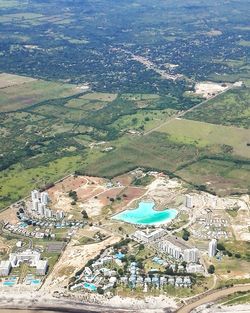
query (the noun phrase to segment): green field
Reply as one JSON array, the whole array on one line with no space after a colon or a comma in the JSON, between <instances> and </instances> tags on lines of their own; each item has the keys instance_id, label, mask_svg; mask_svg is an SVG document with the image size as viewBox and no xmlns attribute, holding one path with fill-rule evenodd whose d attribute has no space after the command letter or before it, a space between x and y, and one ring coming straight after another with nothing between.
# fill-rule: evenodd
<instances>
[{"instance_id":1,"label":"green field","mask_svg":"<svg viewBox=\"0 0 250 313\"><path fill-rule=\"evenodd\" d=\"M236 162L212 159L204 159L197 162L187 166L175 172L178 176L187 181L195 185L203 185L206 189L215 193L219 195L224 195L232 193L248 193L250 190L250 164L243 164Z\"/></svg>"},{"instance_id":2,"label":"green field","mask_svg":"<svg viewBox=\"0 0 250 313\"><path fill-rule=\"evenodd\" d=\"M75 94L80 93L76 88L76 86L68 84L64 84L55 82L50 82L39 80L35 81L27 82L22 84L4 88L1 89L0 96L0 112L7 112L19 110L24 109L30 106L35 104L46 100L67 97ZM3 75L0 79L4 79ZM1 80L0 83L1 86Z\"/></svg>"},{"instance_id":3,"label":"green field","mask_svg":"<svg viewBox=\"0 0 250 313\"><path fill-rule=\"evenodd\" d=\"M65 157L46 164L42 166L38 166L33 168L25 168L20 164L11 167L11 169L5 170L0 172L0 210L9 204L18 200L24 196L27 196L33 188L44 186L49 183L57 180L71 173L78 168L81 157L79 156L73 156L71 157Z\"/></svg>"},{"instance_id":4,"label":"green field","mask_svg":"<svg viewBox=\"0 0 250 313\"><path fill-rule=\"evenodd\" d=\"M147 135L134 138L125 137L117 142L116 149L109 153L104 155L93 162L90 162L84 170L88 173L92 175L112 177L130 170L136 167L140 166L173 172L180 166L187 163L187 162L194 161L203 153L203 150L191 145L178 144L168 139L168 135L158 132L154 132Z\"/></svg>"},{"instance_id":5,"label":"green field","mask_svg":"<svg viewBox=\"0 0 250 313\"><path fill-rule=\"evenodd\" d=\"M217 125L201 122L189 120L179 119L175 119L169 123L162 126L158 131L166 133L170 136L171 140L175 141L179 143L188 144L192 144L198 147L203 147L215 145L225 145L229 146L233 148L232 153L234 155L242 157L250 158L250 147L246 145L250 142L250 129L240 129L240 128Z\"/></svg>"},{"instance_id":6,"label":"green field","mask_svg":"<svg viewBox=\"0 0 250 313\"><path fill-rule=\"evenodd\" d=\"M193 120L202 121L215 124L234 126L246 128L250 128L250 110L249 106L250 88L242 88L240 89L234 89L227 92L215 98L193 111L189 112L185 115L185 118Z\"/></svg>"},{"instance_id":7,"label":"green field","mask_svg":"<svg viewBox=\"0 0 250 313\"><path fill-rule=\"evenodd\" d=\"M75 171L98 176L112 177L138 167L152 168L182 178L190 184L221 194L236 192L247 192L249 188L249 164L245 160L250 157L248 142L250 135L249 130L228 126L215 125L198 121L179 119L169 120L180 111L187 109L199 102L198 98L183 97L182 102L173 95L161 95L145 93L129 93L87 92L83 94L75 85L39 80L31 80L26 77L19 77L6 74L1 74L2 83L0 105L0 142L1 146L0 165L2 170L0 176L0 207L2 208L28 194L32 188L43 186ZM222 106L226 101L220 101L221 97L243 99L238 105L242 107L246 106L247 89L232 90L219 98L218 103ZM208 119L214 116L213 111L210 107L217 100L215 99L203 105ZM89 144L106 140L106 145L89 149ZM234 107L233 104L226 112L227 116L232 116ZM107 153L102 152L103 148L111 146L115 149ZM161 124L166 123L156 132L147 132ZM201 107L187 114L195 114Z\"/></svg>"},{"instance_id":8,"label":"green field","mask_svg":"<svg viewBox=\"0 0 250 313\"><path fill-rule=\"evenodd\" d=\"M250 303L250 292L242 293L239 292L227 297L227 298L220 301L223 305L227 305L227 306L243 304Z\"/></svg>"}]
</instances>

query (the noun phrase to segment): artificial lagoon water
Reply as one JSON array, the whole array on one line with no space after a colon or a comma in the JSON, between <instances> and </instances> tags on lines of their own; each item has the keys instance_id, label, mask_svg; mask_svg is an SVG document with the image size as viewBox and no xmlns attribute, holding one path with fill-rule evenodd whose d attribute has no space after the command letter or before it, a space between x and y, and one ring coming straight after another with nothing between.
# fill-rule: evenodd
<instances>
[{"instance_id":1,"label":"artificial lagoon water","mask_svg":"<svg viewBox=\"0 0 250 313\"><path fill-rule=\"evenodd\" d=\"M153 209L156 203L152 202L146 202L144 201L139 203L139 205L136 209L130 210L126 210L112 217L114 219L134 224L148 225L152 225L161 224L168 222L176 217L178 212L174 209L167 209L163 211L157 211Z\"/></svg>"}]
</instances>

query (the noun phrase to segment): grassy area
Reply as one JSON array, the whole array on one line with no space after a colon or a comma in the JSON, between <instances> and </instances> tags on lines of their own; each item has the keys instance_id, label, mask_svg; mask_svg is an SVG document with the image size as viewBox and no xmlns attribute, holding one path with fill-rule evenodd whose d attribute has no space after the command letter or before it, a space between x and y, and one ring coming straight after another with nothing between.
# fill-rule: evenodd
<instances>
[{"instance_id":1,"label":"grassy area","mask_svg":"<svg viewBox=\"0 0 250 313\"><path fill-rule=\"evenodd\" d=\"M246 144L250 135L248 130L217 126L202 122L186 120L174 120L162 127L159 132L153 132L142 136L126 134L129 129L137 130L142 133L151 129L172 117L179 110L184 110L195 104L199 100L183 98L181 103L176 97L169 95L160 95L145 93L123 93L89 92L85 94L78 94L80 90L74 85L38 80L34 81L24 77L11 76L4 74L0 77L0 83L5 83L4 76L16 86L3 87L1 91L0 110L18 110L18 112L0 113L0 142L2 149L0 157L0 165L2 170L0 174L0 209L28 194L32 188L45 185L77 170L89 174L98 176L113 177L139 166L175 174L194 184L203 185L210 181L216 185L206 186L211 190L221 189L227 193L234 191L247 191L249 187L248 170L248 164L209 160L212 156L228 157L250 157L249 148ZM108 145L112 145L115 149L108 153L102 153L102 146L88 149L89 143L106 140ZM242 104L245 100L245 92L249 89L240 89L238 97L243 97ZM237 91L232 91L233 96Z\"/></svg>"},{"instance_id":2,"label":"grassy area","mask_svg":"<svg viewBox=\"0 0 250 313\"><path fill-rule=\"evenodd\" d=\"M239 127L250 128L250 117L249 102L250 88L243 88L231 90L215 98L198 108L186 114L184 118L195 120L211 123L225 125L233 125Z\"/></svg>"},{"instance_id":3,"label":"grassy area","mask_svg":"<svg viewBox=\"0 0 250 313\"><path fill-rule=\"evenodd\" d=\"M250 41L244 40L240 40L239 43L240 46L249 47L250 47Z\"/></svg>"},{"instance_id":4,"label":"grassy area","mask_svg":"<svg viewBox=\"0 0 250 313\"><path fill-rule=\"evenodd\" d=\"M236 305L241 304L250 303L250 292L245 292L247 293L241 292L237 292L239 293L236 293L227 297L227 298L220 301L223 305Z\"/></svg>"},{"instance_id":5,"label":"grassy area","mask_svg":"<svg viewBox=\"0 0 250 313\"><path fill-rule=\"evenodd\" d=\"M241 259L245 259L249 261L250 261L250 242L240 241L225 241L227 242L223 242L223 245L226 247L224 248L234 254L240 254L241 258L240 256Z\"/></svg>"},{"instance_id":6,"label":"grassy area","mask_svg":"<svg viewBox=\"0 0 250 313\"><path fill-rule=\"evenodd\" d=\"M79 245L88 245L86 244L94 243L95 241L94 239L89 237L84 236L82 237L79 239L78 238Z\"/></svg>"},{"instance_id":7,"label":"grassy area","mask_svg":"<svg viewBox=\"0 0 250 313\"><path fill-rule=\"evenodd\" d=\"M138 186L146 186L150 184L154 179L154 176L146 175L144 177L140 178L136 178L132 183L133 185Z\"/></svg>"},{"instance_id":8,"label":"grassy area","mask_svg":"<svg viewBox=\"0 0 250 313\"><path fill-rule=\"evenodd\" d=\"M139 111L131 115L125 115L116 120L116 121L111 125L117 129L122 130L131 129L136 130L141 132L143 131L147 131L153 128L158 126L160 122L161 123L171 118L177 112L176 110L168 109L163 110L159 111L155 110L150 110L145 110Z\"/></svg>"},{"instance_id":9,"label":"grassy area","mask_svg":"<svg viewBox=\"0 0 250 313\"><path fill-rule=\"evenodd\" d=\"M244 157L250 158L250 147L246 145L250 139L250 129L241 129L233 127L224 126L189 120L180 119L176 119L158 129L158 131L166 133L170 135L170 139L179 143L188 144L192 144L198 147L204 147L214 145L225 145L233 147L232 154Z\"/></svg>"},{"instance_id":10,"label":"grassy area","mask_svg":"<svg viewBox=\"0 0 250 313\"><path fill-rule=\"evenodd\" d=\"M48 274L50 274L60 255L59 253L51 253L46 252L42 253L42 259L47 259L48 261L49 268L48 269Z\"/></svg>"},{"instance_id":11,"label":"grassy area","mask_svg":"<svg viewBox=\"0 0 250 313\"><path fill-rule=\"evenodd\" d=\"M106 102L110 102L114 101L117 97L117 94L113 93L108 93L94 92L92 93L88 93L82 96L81 95L81 99L88 100L102 101Z\"/></svg>"},{"instance_id":12,"label":"grassy area","mask_svg":"<svg viewBox=\"0 0 250 313\"><path fill-rule=\"evenodd\" d=\"M188 182L197 185L204 185L206 189L207 189L220 195L224 195L230 193L242 193L250 191L250 183L249 179L250 171L250 164L242 164L229 161L207 159L203 159L184 168L175 172L179 176Z\"/></svg>"},{"instance_id":13,"label":"grassy area","mask_svg":"<svg viewBox=\"0 0 250 313\"><path fill-rule=\"evenodd\" d=\"M1 89L0 106L0 112L6 112L18 110L26 108L36 103L50 99L61 98L73 95L79 93L79 89L76 89L75 85L65 84L54 82L50 82L39 80L35 81L30 81L16 86L12 86Z\"/></svg>"},{"instance_id":14,"label":"grassy area","mask_svg":"<svg viewBox=\"0 0 250 313\"><path fill-rule=\"evenodd\" d=\"M15 165L10 169L0 172L0 194L1 204L0 208L3 208L7 205L18 200L22 197L29 194L30 191L36 187L43 186L50 182L54 182L54 181L63 177L77 169L79 165L77 164L81 161L81 157L77 156L70 157L65 157L61 159L56 160L45 165L32 168L25 168L20 164Z\"/></svg>"},{"instance_id":15,"label":"grassy area","mask_svg":"<svg viewBox=\"0 0 250 313\"><path fill-rule=\"evenodd\" d=\"M20 3L18 0L1 0L0 7L1 8L9 8L14 7L21 4Z\"/></svg>"},{"instance_id":16,"label":"grassy area","mask_svg":"<svg viewBox=\"0 0 250 313\"><path fill-rule=\"evenodd\" d=\"M125 137L121 140L120 140L116 149L108 154L104 155L95 162L89 163L84 170L88 173L93 175L113 177L139 166L150 168L155 168L159 170L166 170L170 172L176 171L177 167L197 158L202 151L192 145L188 145L178 144L168 139L168 136L162 133L154 132L145 136L141 136L134 138Z\"/></svg>"}]
</instances>

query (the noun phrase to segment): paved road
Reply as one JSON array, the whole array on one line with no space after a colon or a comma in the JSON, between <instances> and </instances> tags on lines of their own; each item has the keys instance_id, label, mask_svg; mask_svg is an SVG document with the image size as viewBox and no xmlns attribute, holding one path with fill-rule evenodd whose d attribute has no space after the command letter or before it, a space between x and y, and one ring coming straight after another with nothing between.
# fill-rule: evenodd
<instances>
[{"instance_id":1,"label":"paved road","mask_svg":"<svg viewBox=\"0 0 250 313\"><path fill-rule=\"evenodd\" d=\"M194 309L202 305L207 303L214 302L231 294L238 292L250 291L250 284L243 284L245 285L240 285L224 289L219 290L215 290L215 291L207 295L205 295L201 298L193 302L182 307L175 312L178 313L189 313Z\"/></svg>"},{"instance_id":2,"label":"paved road","mask_svg":"<svg viewBox=\"0 0 250 313\"><path fill-rule=\"evenodd\" d=\"M155 131L156 131L165 125L169 123L174 120L174 119L179 118L183 116L187 113L192 111L203 105L209 101L228 91L234 88L237 88L234 86L232 86L228 88L214 96L210 98L205 100L198 104L185 111L181 111L181 112L171 117L171 118L164 122L160 124L156 127L152 129L151 129L143 134L144 136L149 134Z\"/></svg>"}]
</instances>

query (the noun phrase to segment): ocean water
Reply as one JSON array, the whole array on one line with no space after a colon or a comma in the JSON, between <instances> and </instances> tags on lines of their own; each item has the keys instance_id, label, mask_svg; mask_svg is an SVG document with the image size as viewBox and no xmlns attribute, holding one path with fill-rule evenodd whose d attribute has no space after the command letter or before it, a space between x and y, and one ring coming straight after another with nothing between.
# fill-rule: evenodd
<instances>
[{"instance_id":1,"label":"ocean water","mask_svg":"<svg viewBox=\"0 0 250 313\"><path fill-rule=\"evenodd\" d=\"M167 209L163 211L157 211L153 209L156 203L152 202L146 202L144 201L139 203L139 205L136 209L130 210L126 210L112 217L114 219L134 224L151 225L163 224L173 219L177 216L177 210L173 209Z\"/></svg>"}]
</instances>

